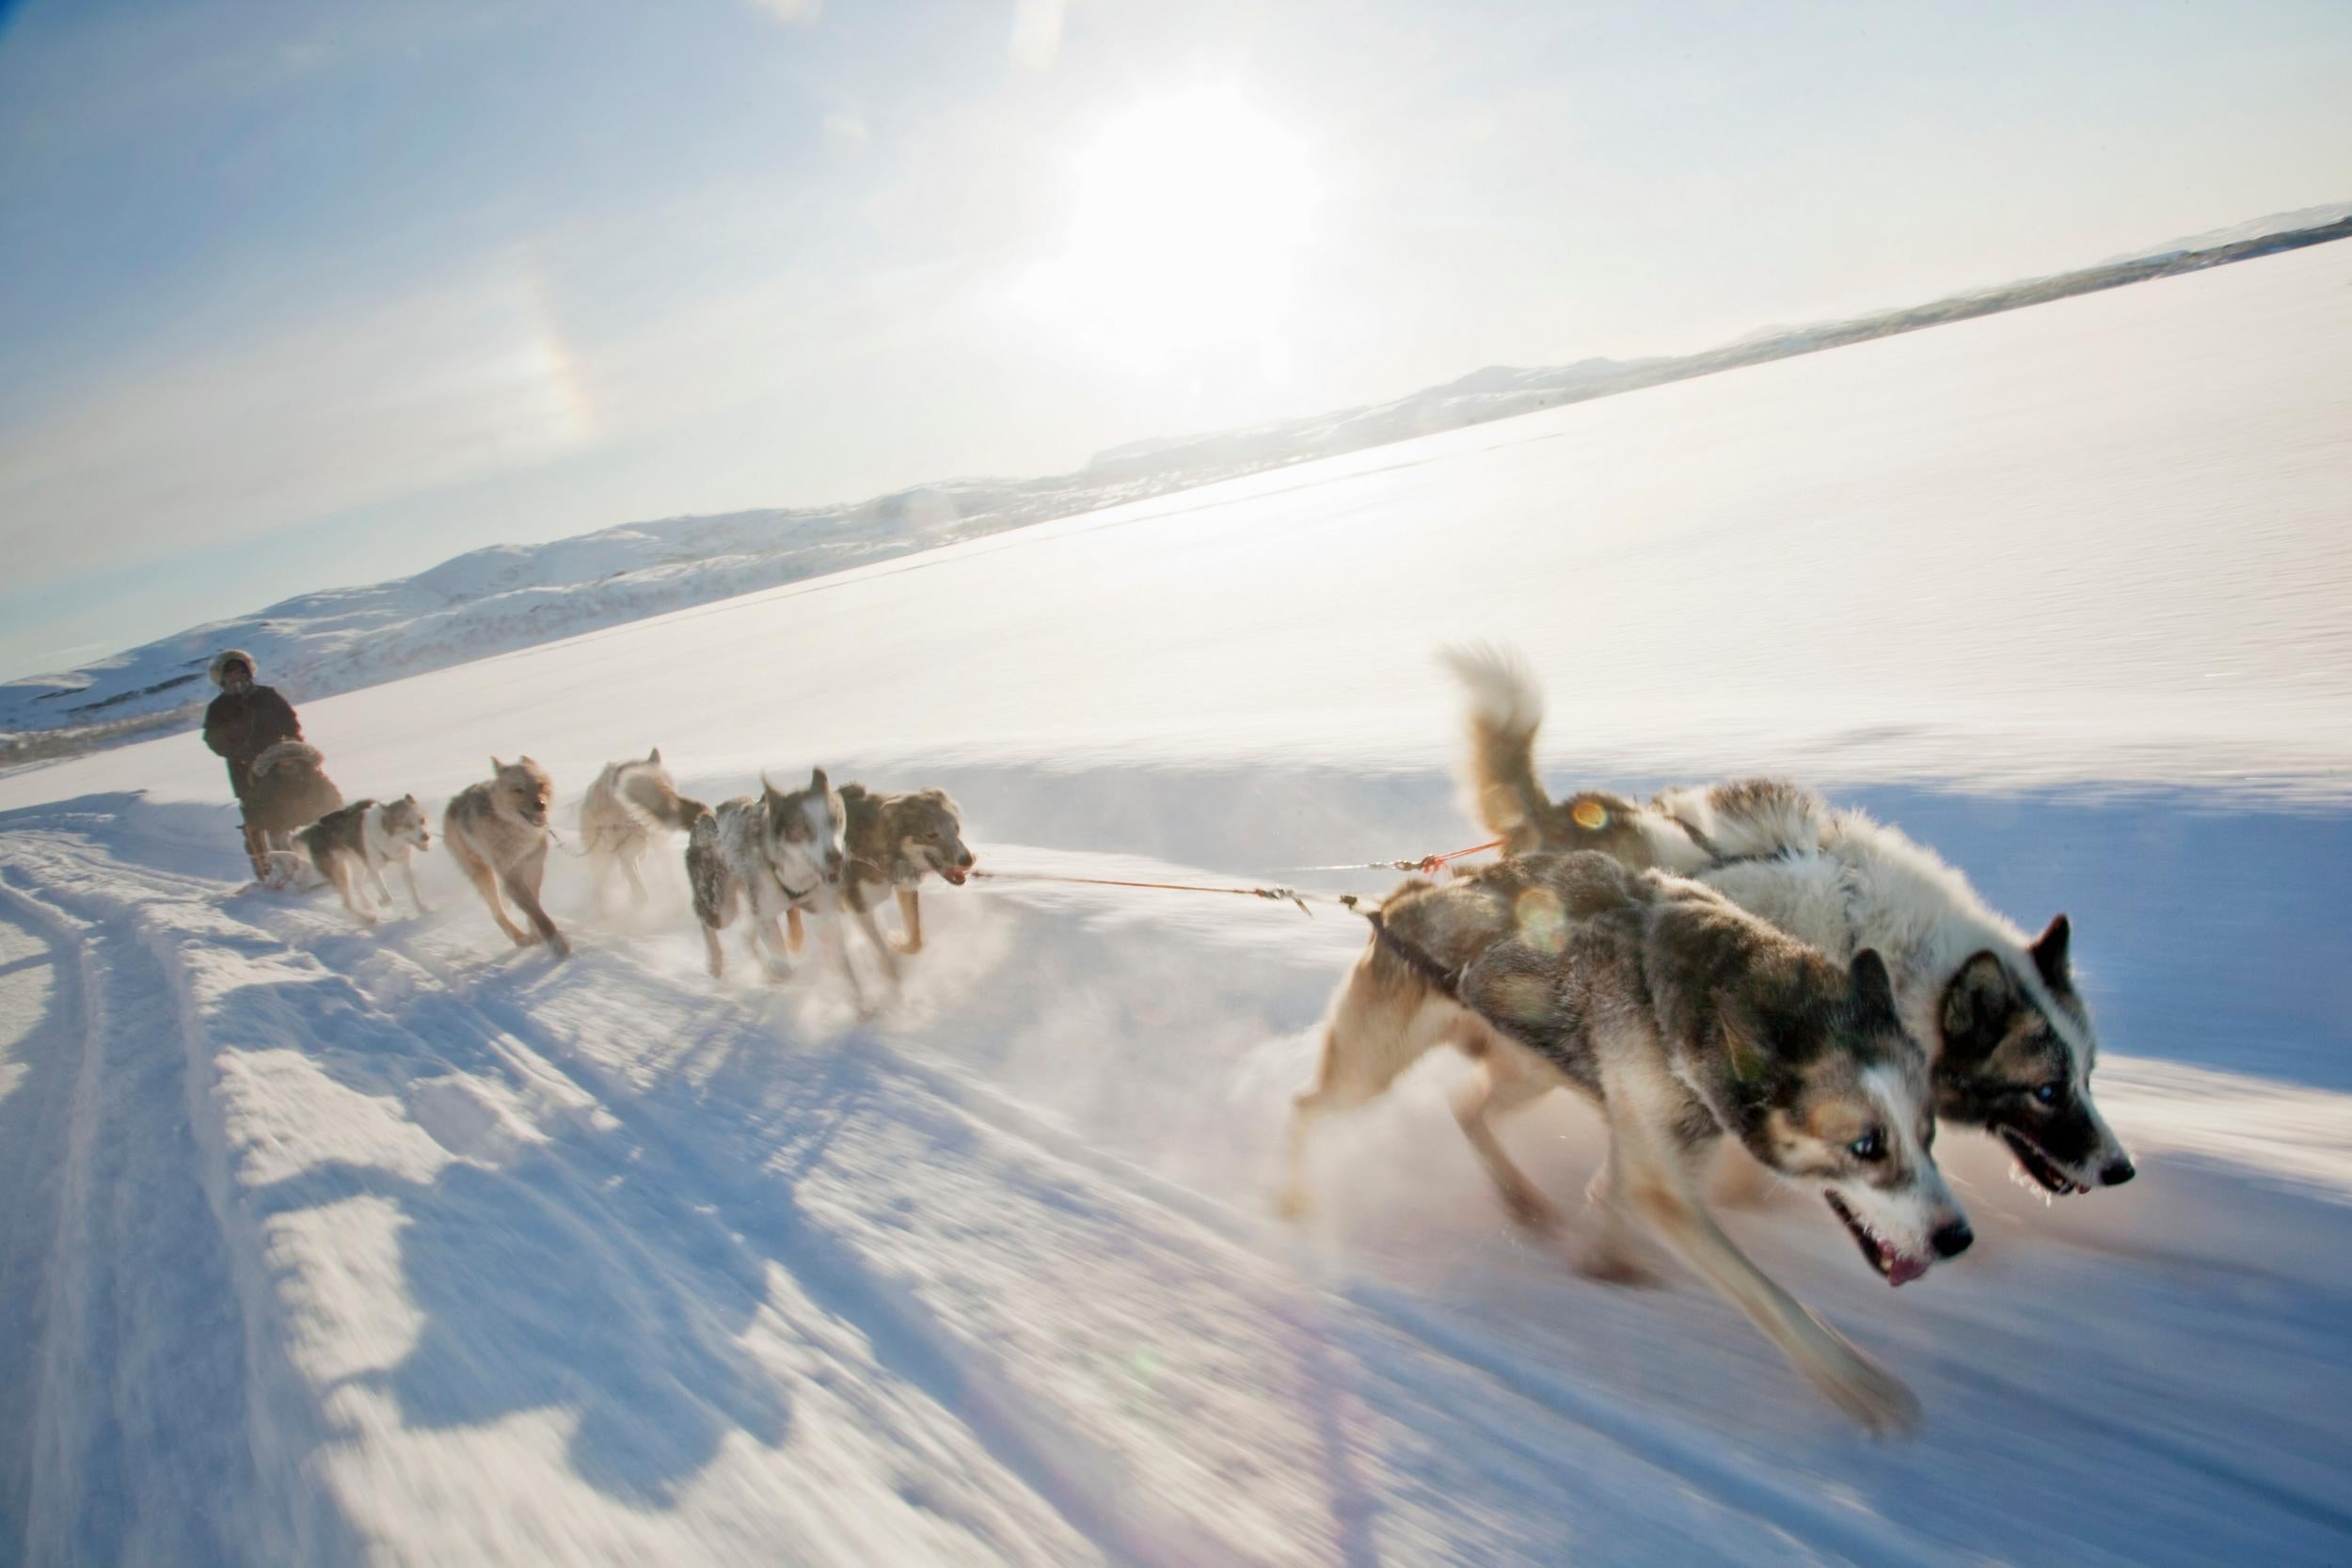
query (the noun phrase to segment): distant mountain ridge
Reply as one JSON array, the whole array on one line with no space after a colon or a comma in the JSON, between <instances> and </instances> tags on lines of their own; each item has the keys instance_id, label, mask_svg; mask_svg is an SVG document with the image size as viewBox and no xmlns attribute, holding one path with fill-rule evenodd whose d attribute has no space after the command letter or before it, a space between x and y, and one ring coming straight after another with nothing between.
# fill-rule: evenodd
<instances>
[{"instance_id":1,"label":"distant mountain ridge","mask_svg":"<svg viewBox=\"0 0 2352 1568\"><path fill-rule=\"evenodd\" d=\"M1239 430L1130 443L1102 451L1078 472L1030 480L965 480L925 485L847 507L762 510L631 524L530 546L494 546L464 554L404 579L299 595L251 614L206 624L69 672L0 683L0 764L34 761L193 723L211 693L202 671L217 648L242 645L256 654L265 679L305 701L956 542L1303 461L2351 236L2352 202L2269 217L2074 271L1836 322L1767 330L1698 354L1531 368L1493 366L1391 402Z\"/></svg>"}]
</instances>

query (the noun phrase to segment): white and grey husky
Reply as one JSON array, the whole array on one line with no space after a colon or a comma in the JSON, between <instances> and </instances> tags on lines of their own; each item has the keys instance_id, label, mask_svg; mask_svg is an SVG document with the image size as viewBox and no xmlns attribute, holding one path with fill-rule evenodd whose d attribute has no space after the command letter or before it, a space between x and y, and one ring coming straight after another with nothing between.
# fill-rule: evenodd
<instances>
[{"instance_id":1,"label":"white and grey husky","mask_svg":"<svg viewBox=\"0 0 2352 1568\"><path fill-rule=\"evenodd\" d=\"M1514 656L1488 648L1447 652L1444 656L1470 694L1469 779L1476 816L1503 840L1506 852L1598 850L1633 868L1654 866L1695 878L1774 926L1842 961L1866 946L1885 956L1907 1028L1930 1050L1938 1117L1987 1129L2007 1144L2022 1170L2049 1194L2074 1194L2132 1180L2135 1164L2096 1108L2090 1082L2098 1051L2091 1018L2072 979L2069 920L2061 913L2031 940L1986 905L1960 872L1899 832L1855 810L1834 810L1816 793L1778 780L1756 779L1667 791L1645 805L1596 791L1552 800L1536 776L1532 756L1544 702L1529 670Z\"/></svg>"},{"instance_id":2,"label":"white and grey husky","mask_svg":"<svg viewBox=\"0 0 2352 1568\"><path fill-rule=\"evenodd\" d=\"M627 879L636 903L643 904L649 895L638 872L657 831L688 832L709 812L702 802L680 795L657 746L645 758L609 763L592 783L581 803L580 817L582 850L591 864L596 903L602 908L612 873L617 868Z\"/></svg>"},{"instance_id":3,"label":"white and grey husky","mask_svg":"<svg viewBox=\"0 0 2352 1568\"><path fill-rule=\"evenodd\" d=\"M347 909L364 922L373 923L377 911L364 900L361 877L372 882L376 896L389 905L391 896L381 874L385 864L399 864L412 905L420 915L426 912L410 863L415 852L429 847L430 838L425 816L413 794L389 802L359 800L322 817L294 835L321 876L339 892Z\"/></svg>"},{"instance_id":4,"label":"white and grey husky","mask_svg":"<svg viewBox=\"0 0 2352 1568\"><path fill-rule=\"evenodd\" d=\"M782 977L790 974L789 951L779 921L804 909L837 914L843 866L844 805L822 768L816 768L805 786L787 793L761 778L762 794L729 800L695 821L690 832L685 863L713 978L723 974L723 957L718 934L748 905L751 925L747 940L755 957L764 958L771 976ZM837 919L828 922L842 969L856 989Z\"/></svg>"},{"instance_id":5,"label":"white and grey husky","mask_svg":"<svg viewBox=\"0 0 2352 1568\"><path fill-rule=\"evenodd\" d=\"M1969 1247L1972 1233L1932 1158L1933 1119L1927 1058L1902 1029L1885 964L1867 948L1838 964L1688 879L1628 870L1605 854L1517 856L1446 884L1409 879L1373 914L1374 936L1331 1004L1316 1083L1295 1102L1289 1208L1303 1208L1305 1135L1317 1116L1373 1099L1430 1046L1448 1038L1478 1061L1486 1075L1456 1106L1463 1129L1498 1187L1524 1217L1549 1210L1492 1135L1487 1112L1563 1085L1577 1089L1601 1107L1611 1142L1594 1194L1601 1227L1585 1247L1581 1266L1605 1279L1640 1278L1628 1222L1645 1227L1740 1308L1843 1411L1878 1431L1908 1427L1917 1405L1899 1382L1863 1357L1756 1267L1710 1218L1700 1193L1702 1163L1727 1136L1785 1179L1818 1187L1880 1275L1899 1286Z\"/></svg>"}]
</instances>

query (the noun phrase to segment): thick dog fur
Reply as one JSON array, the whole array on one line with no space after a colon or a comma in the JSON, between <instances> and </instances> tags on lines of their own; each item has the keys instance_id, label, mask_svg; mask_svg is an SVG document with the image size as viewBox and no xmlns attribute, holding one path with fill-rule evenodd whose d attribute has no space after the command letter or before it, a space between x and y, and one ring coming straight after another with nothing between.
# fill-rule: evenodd
<instances>
[{"instance_id":1,"label":"thick dog fur","mask_svg":"<svg viewBox=\"0 0 2352 1568\"><path fill-rule=\"evenodd\" d=\"M635 902L642 905L649 895L638 872L657 831L688 832L709 812L704 803L680 795L656 747L645 758L609 763L591 784L581 803L580 820L582 849L590 863L598 906L602 908L612 873L617 868L626 876Z\"/></svg>"},{"instance_id":2,"label":"thick dog fur","mask_svg":"<svg viewBox=\"0 0 2352 1568\"><path fill-rule=\"evenodd\" d=\"M936 875L952 885L962 886L976 861L961 836L961 815L955 803L943 790L932 788L906 794L880 795L851 782L840 789L845 812L844 847L850 867L843 885L844 899L878 949L889 949L877 928L872 909L884 886L894 891L907 934L895 950L910 956L922 951L923 938L918 889L925 875Z\"/></svg>"},{"instance_id":3,"label":"thick dog fur","mask_svg":"<svg viewBox=\"0 0 2352 1568\"><path fill-rule=\"evenodd\" d=\"M391 897L380 872L387 863L399 864L413 906L419 914L426 912L410 862L414 853L430 846L425 816L413 794L383 804L364 798L325 816L294 835L322 877L336 888L351 913L373 925L377 912L363 900L360 879L363 874L385 905Z\"/></svg>"},{"instance_id":4,"label":"thick dog fur","mask_svg":"<svg viewBox=\"0 0 2352 1568\"><path fill-rule=\"evenodd\" d=\"M1924 1053L1903 1032L1883 962L1866 949L1841 967L1696 883L1655 871L1633 873L1601 853L1510 859L1447 884L1410 879L1375 915L1375 937L1331 1005L1318 1081L1296 1100L1291 1148L1293 1208L1303 1202L1305 1135L1317 1116L1373 1098L1428 1046L1448 1038L1479 1058L1472 1086L1455 1105L1464 1132L1515 1212L1540 1216L1549 1210L1491 1133L1490 1113L1558 1086L1573 1086L1601 1106L1611 1133L1608 1163L1594 1190L1601 1230L1588 1242L1581 1265L1602 1278L1639 1278L1627 1224L1644 1225L1740 1309L1840 1408L1877 1431L1900 1430L1916 1416L1913 1398L1761 1273L1715 1225L1699 1196L1702 1164L1726 1133L1784 1178L1819 1187L1879 1274L1899 1286L1969 1245L1970 1230L1932 1159L1931 1089Z\"/></svg>"},{"instance_id":5,"label":"thick dog fur","mask_svg":"<svg viewBox=\"0 0 2352 1568\"><path fill-rule=\"evenodd\" d=\"M324 758L317 749L302 741L291 739L274 742L253 757L242 798L247 825L262 836L269 850L291 849L294 832L344 805L339 791L324 770Z\"/></svg>"},{"instance_id":6,"label":"thick dog fur","mask_svg":"<svg viewBox=\"0 0 2352 1568\"><path fill-rule=\"evenodd\" d=\"M2098 1112L2089 1083L2098 1053L2094 1029L2069 966L2070 925L2062 913L2033 940L1987 907L1961 873L1897 831L1855 810L1834 810L1813 791L1766 778L1666 791L1645 806L1595 791L1552 800L1534 772L1532 748L1544 713L1541 695L1526 666L1508 655L1486 649L1449 652L1447 661L1470 690L1469 788L1474 815L1512 851L1596 849L1632 868L1657 866L1698 879L1748 911L1837 958L1871 946L1888 958L1906 1026L1931 1050L1940 1118L1989 1130L2007 1143L2023 1171L2048 1192L2067 1195L2131 1180L2132 1159Z\"/></svg>"},{"instance_id":7,"label":"thick dog fur","mask_svg":"<svg viewBox=\"0 0 2352 1568\"><path fill-rule=\"evenodd\" d=\"M778 921L790 915L797 940L803 909L836 914L845 861L842 840L845 815L842 795L832 788L823 769L817 768L803 787L787 793L762 778L762 794L728 800L693 824L684 857L695 911L705 937L709 972L715 979L723 974L723 957L718 934L748 905L751 925L747 940L755 958L763 958L772 977L790 974L790 950ZM864 1006L837 919L828 922L838 963Z\"/></svg>"},{"instance_id":8,"label":"thick dog fur","mask_svg":"<svg viewBox=\"0 0 2352 1568\"><path fill-rule=\"evenodd\" d=\"M502 930L519 946L544 941L558 958L568 957L569 943L541 905L539 897L551 834L547 816L553 789L548 773L527 755L509 765L492 758L493 778L469 786L451 800L444 813L444 836L449 852L474 885ZM526 932L509 918L501 891L522 910L534 930Z\"/></svg>"}]
</instances>

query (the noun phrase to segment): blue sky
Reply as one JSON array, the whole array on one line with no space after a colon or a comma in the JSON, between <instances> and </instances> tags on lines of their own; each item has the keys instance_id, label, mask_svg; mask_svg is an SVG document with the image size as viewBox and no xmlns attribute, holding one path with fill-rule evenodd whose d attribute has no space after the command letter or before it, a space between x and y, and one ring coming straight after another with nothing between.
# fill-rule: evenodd
<instances>
[{"instance_id":1,"label":"blue sky","mask_svg":"<svg viewBox=\"0 0 2352 1568\"><path fill-rule=\"evenodd\" d=\"M674 0L670 3L0 0L0 675L61 665L306 590L408 573L478 544L560 536L641 517L859 498L930 478L1062 470L1106 445L1387 398L1480 366L1692 348L1753 329L2085 262L2152 242L2352 195L2352 8L2339 3L1815 6L873 0ZM1206 173L1184 165L1209 125L1243 127Z\"/></svg>"}]
</instances>

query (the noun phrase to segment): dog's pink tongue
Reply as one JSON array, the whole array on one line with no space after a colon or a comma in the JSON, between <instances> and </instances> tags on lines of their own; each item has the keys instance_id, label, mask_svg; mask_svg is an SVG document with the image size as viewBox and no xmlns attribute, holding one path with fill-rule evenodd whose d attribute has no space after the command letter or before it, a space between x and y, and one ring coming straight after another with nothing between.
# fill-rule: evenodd
<instances>
[{"instance_id":1,"label":"dog's pink tongue","mask_svg":"<svg viewBox=\"0 0 2352 1568\"><path fill-rule=\"evenodd\" d=\"M1929 1272L1931 1265L1928 1259L1899 1254L1893 1261L1886 1275L1890 1286L1898 1287L1922 1276Z\"/></svg>"}]
</instances>

